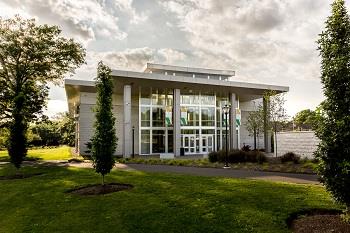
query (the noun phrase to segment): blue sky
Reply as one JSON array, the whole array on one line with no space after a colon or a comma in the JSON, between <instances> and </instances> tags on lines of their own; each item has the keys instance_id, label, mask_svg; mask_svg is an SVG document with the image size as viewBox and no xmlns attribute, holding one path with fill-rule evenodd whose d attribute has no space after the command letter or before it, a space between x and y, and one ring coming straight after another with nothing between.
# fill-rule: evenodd
<instances>
[{"instance_id":1,"label":"blue sky","mask_svg":"<svg viewBox=\"0 0 350 233\"><path fill-rule=\"evenodd\" d=\"M330 13L330 0L322 0L186 0L84 0L0 0L0 15L6 18L18 14L30 18L35 17L39 23L58 24L63 31L64 36L71 37L82 43L87 48L87 64L78 69L73 78L91 80L95 75L97 61L102 60L113 68L140 71L148 61L174 65L182 65L235 70L237 75L233 80L290 86L290 91L286 96L287 101L286 106L288 114L292 116L298 111L307 108L314 109L323 99L320 77L320 60L318 55L316 42L318 35L323 29L326 18ZM46 114L51 115L67 109L64 87L52 86Z\"/></svg>"}]
</instances>

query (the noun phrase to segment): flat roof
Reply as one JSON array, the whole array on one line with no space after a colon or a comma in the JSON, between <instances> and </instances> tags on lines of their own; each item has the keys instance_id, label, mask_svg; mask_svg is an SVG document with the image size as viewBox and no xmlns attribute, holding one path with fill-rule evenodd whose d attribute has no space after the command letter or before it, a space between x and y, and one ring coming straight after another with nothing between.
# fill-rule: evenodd
<instances>
[{"instance_id":1,"label":"flat roof","mask_svg":"<svg viewBox=\"0 0 350 233\"><path fill-rule=\"evenodd\" d=\"M222 80L198 78L168 75L156 73L149 73L128 71L116 70L112 70L112 75L116 84L114 88L114 93L123 93L123 85L131 85L133 86L132 90L134 94L138 93L139 87L169 88L173 89L177 88L185 90L197 90L213 92L223 92L227 93L232 92L238 95L242 101L246 101L261 98L266 90L275 90L277 93L288 92L290 87L284 86L253 83L245 82ZM71 110L74 104L79 101L80 92L96 92L95 86L95 82L93 81L70 79L65 79L65 86L69 109Z\"/></svg>"},{"instance_id":2,"label":"flat roof","mask_svg":"<svg viewBox=\"0 0 350 233\"><path fill-rule=\"evenodd\" d=\"M221 70L215 69L199 68L191 67L179 66L167 65L151 63L147 63L144 72L148 72L149 74L152 70L152 72L156 70L165 71L182 72L194 74L205 74L209 75L228 76L235 76L235 71L231 70Z\"/></svg>"}]
</instances>

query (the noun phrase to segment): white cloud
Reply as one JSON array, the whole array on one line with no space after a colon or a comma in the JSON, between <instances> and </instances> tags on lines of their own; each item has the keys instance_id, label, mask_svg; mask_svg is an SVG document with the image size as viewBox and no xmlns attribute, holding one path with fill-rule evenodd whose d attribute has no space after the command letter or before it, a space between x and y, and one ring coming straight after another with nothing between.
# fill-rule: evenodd
<instances>
[{"instance_id":1,"label":"white cloud","mask_svg":"<svg viewBox=\"0 0 350 233\"><path fill-rule=\"evenodd\" d=\"M132 1L130 0L109 1L101 0L79 0L75 1L57 0L4 0L1 4L15 13L19 13L26 12L26 17L34 17L38 18L39 22L60 25L66 35L73 36L77 39L85 43L91 40L102 39L100 38L122 40L127 37L127 33L120 29L118 13L123 12L127 14L132 22L137 23L144 21L147 17L141 14L137 14L135 10L132 6ZM7 14L8 17L13 15Z\"/></svg>"},{"instance_id":2,"label":"white cloud","mask_svg":"<svg viewBox=\"0 0 350 233\"><path fill-rule=\"evenodd\" d=\"M172 0L159 3L168 11L172 13L178 18L178 26L185 32L190 43L193 47L194 52L200 60L202 65L227 69L236 69L238 77L244 80L290 86L292 93L288 95L295 100L295 96L302 95L305 102L312 99L315 104L315 95L321 102L322 96L319 82L320 72L320 67L316 41L323 28L324 22L330 11L329 2L325 0L295 0L291 1L285 0L253 0L249 1L243 0L234 1L228 0L217 1L213 0ZM310 90L304 93L300 92L299 82L304 82ZM295 101L289 101L289 103L295 104ZM292 110L295 106L289 105Z\"/></svg>"}]
</instances>

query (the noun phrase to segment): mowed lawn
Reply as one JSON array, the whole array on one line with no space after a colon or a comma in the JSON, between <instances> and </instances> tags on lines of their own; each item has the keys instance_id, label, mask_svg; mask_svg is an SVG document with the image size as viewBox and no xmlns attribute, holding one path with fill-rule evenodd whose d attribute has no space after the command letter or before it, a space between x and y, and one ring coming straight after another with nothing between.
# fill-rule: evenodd
<instances>
[{"instance_id":1,"label":"mowed lawn","mask_svg":"<svg viewBox=\"0 0 350 233\"><path fill-rule=\"evenodd\" d=\"M72 158L71 151L71 147L65 146L60 146L55 148L29 149L27 155L28 158L32 158L42 160L67 160L71 158ZM7 150L1 150L0 153L0 161L8 161L9 159L8 153Z\"/></svg>"},{"instance_id":2,"label":"mowed lawn","mask_svg":"<svg viewBox=\"0 0 350 233\"><path fill-rule=\"evenodd\" d=\"M153 232L273 232L289 232L285 220L293 212L311 208L338 208L321 185L297 185L293 184L237 179L191 176L175 174L147 173L136 171L120 171L114 170L106 178L108 182L118 182L131 184L135 187L131 190L108 194L103 196L76 196L65 192L73 187L100 182L100 176L91 169L56 167L23 167L22 172L45 172L41 175L20 180L0 180L0 232L95 232ZM11 165L1 165L0 170L0 175L8 174L14 172Z\"/></svg>"}]
</instances>

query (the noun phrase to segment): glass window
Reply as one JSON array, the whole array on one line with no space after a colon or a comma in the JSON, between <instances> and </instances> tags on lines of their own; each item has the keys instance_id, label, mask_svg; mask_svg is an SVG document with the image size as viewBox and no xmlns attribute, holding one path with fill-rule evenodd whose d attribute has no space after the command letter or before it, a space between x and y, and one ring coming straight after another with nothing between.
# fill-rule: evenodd
<instances>
[{"instance_id":1,"label":"glass window","mask_svg":"<svg viewBox=\"0 0 350 233\"><path fill-rule=\"evenodd\" d=\"M202 126L215 126L215 108L213 107L205 107L207 108L202 108L201 110Z\"/></svg>"},{"instance_id":2,"label":"glass window","mask_svg":"<svg viewBox=\"0 0 350 233\"><path fill-rule=\"evenodd\" d=\"M201 104L204 105L215 105L215 96L213 95L202 95L201 98Z\"/></svg>"},{"instance_id":3,"label":"glass window","mask_svg":"<svg viewBox=\"0 0 350 233\"><path fill-rule=\"evenodd\" d=\"M216 113L216 121L217 119L216 125L217 127L221 127L220 122L221 118L221 114L219 113L221 113L220 108L217 108Z\"/></svg>"},{"instance_id":4,"label":"glass window","mask_svg":"<svg viewBox=\"0 0 350 233\"><path fill-rule=\"evenodd\" d=\"M141 126L144 127L149 127L150 125L150 107L141 107Z\"/></svg>"},{"instance_id":5,"label":"glass window","mask_svg":"<svg viewBox=\"0 0 350 233\"><path fill-rule=\"evenodd\" d=\"M150 88L141 88L141 105L150 105L151 103L151 101Z\"/></svg>"},{"instance_id":6,"label":"glass window","mask_svg":"<svg viewBox=\"0 0 350 233\"><path fill-rule=\"evenodd\" d=\"M152 92L152 105L159 105L164 106L165 104L166 96L165 98L166 94L165 96L165 91L160 89L153 89Z\"/></svg>"},{"instance_id":7,"label":"glass window","mask_svg":"<svg viewBox=\"0 0 350 233\"><path fill-rule=\"evenodd\" d=\"M173 139L174 141L173 134L173 130L168 130L168 153L173 153L173 141L174 143Z\"/></svg>"},{"instance_id":8,"label":"glass window","mask_svg":"<svg viewBox=\"0 0 350 233\"><path fill-rule=\"evenodd\" d=\"M150 130L141 130L141 154L150 154Z\"/></svg>"},{"instance_id":9,"label":"glass window","mask_svg":"<svg viewBox=\"0 0 350 233\"><path fill-rule=\"evenodd\" d=\"M215 134L215 130L213 129L203 129L202 132L202 134L210 134L211 135Z\"/></svg>"},{"instance_id":10,"label":"glass window","mask_svg":"<svg viewBox=\"0 0 350 233\"><path fill-rule=\"evenodd\" d=\"M152 110L152 126L155 127L165 127L165 109L163 108L157 107L153 107Z\"/></svg>"},{"instance_id":11,"label":"glass window","mask_svg":"<svg viewBox=\"0 0 350 233\"><path fill-rule=\"evenodd\" d=\"M169 106L173 106L173 90L171 89L166 92L168 92L166 101L166 105Z\"/></svg>"},{"instance_id":12,"label":"glass window","mask_svg":"<svg viewBox=\"0 0 350 233\"><path fill-rule=\"evenodd\" d=\"M165 153L165 130L153 130L152 133L152 153Z\"/></svg>"},{"instance_id":13,"label":"glass window","mask_svg":"<svg viewBox=\"0 0 350 233\"><path fill-rule=\"evenodd\" d=\"M188 120L187 126L199 126L199 107L187 107L187 122Z\"/></svg>"}]
</instances>

